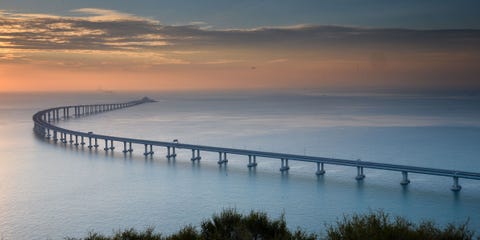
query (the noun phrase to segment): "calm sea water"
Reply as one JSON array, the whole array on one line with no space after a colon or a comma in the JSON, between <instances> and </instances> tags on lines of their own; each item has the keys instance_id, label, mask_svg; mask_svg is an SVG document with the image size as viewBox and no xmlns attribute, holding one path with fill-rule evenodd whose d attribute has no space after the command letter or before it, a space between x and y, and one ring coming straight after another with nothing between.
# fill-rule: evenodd
<instances>
[{"instance_id":1,"label":"calm sea water","mask_svg":"<svg viewBox=\"0 0 480 240\"><path fill-rule=\"evenodd\" d=\"M462 191L456 195L449 190L452 183L450 178L410 174L411 184L406 188L400 187L401 173L366 170L366 180L360 183L355 180L356 168L326 165L326 176L318 178L314 175L316 165L291 161L289 174L279 174L279 160L259 158L256 171L248 171L246 157L231 155L227 167L217 167L217 154L202 154L201 164L191 164L189 151L180 151L176 161L166 161L165 150L157 147L153 158L144 159L142 146L136 146L134 155L125 157L118 148L113 154L51 143L33 136L31 116L37 111L48 107L72 104L127 101L141 97L146 93L111 94L103 93L79 94L0 94L0 239L60 239L66 236L80 237L92 230L107 234L115 230L130 227L141 229L153 225L159 232L172 233L187 224L199 225L202 220L225 208L233 208L246 213L253 209L266 211L273 217L278 217L284 212L290 228L301 227L311 232L321 233L326 224L341 218L343 214L360 213L378 209L416 221L430 218L440 224L451 222L463 222L469 218L471 228L480 231L480 181L461 179ZM239 92L235 93L147 93L159 102L59 123L62 127L107 134L169 141L177 138L180 142L372 161L480 172L480 96L460 96L329 95L298 93L282 93Z\"/></svg>"}]
</instances>

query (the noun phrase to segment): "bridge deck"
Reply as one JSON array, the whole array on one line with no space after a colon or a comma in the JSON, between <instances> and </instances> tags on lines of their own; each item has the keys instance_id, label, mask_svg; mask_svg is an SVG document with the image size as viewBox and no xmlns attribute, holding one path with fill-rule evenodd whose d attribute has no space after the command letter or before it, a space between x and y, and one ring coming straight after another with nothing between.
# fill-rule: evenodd
<instances>
[{"instance_id":1,"label":"bridge deck","mask_svg":"<svg viewBox=\"0 0 480 240\"><path fill-rule=\"evenodd\" d=\"M46 119L46 115L55 111L79 107L91 106L95 109L99 106L104 106L102 103L98 105L86 105L66 106L48 109L40 111L33 116L33 120L37 128L42 128L45 136L45 130L53 131L65 134L95 139L136 144L156 146L167 147L179 149L186 149L199 151L224 153L238 155L251 156L278 159L282 159L282 168L283 166L283 159L298 161L336 165L347 166L362 168L363 175L363 168L377 169L384 170L413 173L453 177L457 178L480 180L480 173L445 169L421 167L405 165L372 162L366 161L352 160L300 155L272 152L250 150L199 145L171 142L140 139L105 135L92 133L88 133L62 128L49 123ZM121 106L110 110L133 106L144 103L149 102L144 100L139 100L126 103L117 104ZM100 112L95 110L92 114Z\"/></svg>"}]
</instances>

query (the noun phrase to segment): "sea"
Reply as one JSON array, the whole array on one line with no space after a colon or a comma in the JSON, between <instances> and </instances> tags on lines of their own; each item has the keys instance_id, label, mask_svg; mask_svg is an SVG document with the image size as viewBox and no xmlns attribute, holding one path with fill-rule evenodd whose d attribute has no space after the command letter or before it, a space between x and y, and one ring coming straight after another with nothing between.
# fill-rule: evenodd
<instances>
[{"instance_id":1,"label":"sea","mask_svg":"<svg viewBox=\"0 0 480 240\"><path fill-rule=\"evenodd\" d=\"M202 152L202 161L192 163L190 150L178 150L176 160L166 160L166 148L154 147L154 157L143 157L143 146L135 145L132 155L122 153L122 144L116 143L114 152L53 142L36 136L33 132L32 114L43 109L65 105L126 102L148 96L157 102L85 117L73 118L55 123L60 127L109 135L186 143L367 161L480 172L480 96L475 94L421 93L332 93L313 90L281 90L277 91L153 92L126 92L0 93L0 239L62 239L66 237L85 237L91 231L107 235L126 228L144 229L150 227L165 234L172 233L187 225L198 226L214 214L232 208L242 213L248 213L253 210L263 211L275 219L284 216L291 230L299 228L323 236L326 228L345 216L380 211L416 222L431 220L440 226L450 223L468 223L470 228L480 233L480 180L459 179L463 190L457 193L451 192L452 178L409 173L411 183L405 187L400 186L401 172L365 169L366 178L362 181L355 181L356 167L325 165L326 175L315 176L316 164L289 160L290 170L282 175L279 159L257 158L258 166L254 169L247 168L248 160L245 156L228 155L228 165L219 167L217 153Z\"/></svg>"}]
</instances>

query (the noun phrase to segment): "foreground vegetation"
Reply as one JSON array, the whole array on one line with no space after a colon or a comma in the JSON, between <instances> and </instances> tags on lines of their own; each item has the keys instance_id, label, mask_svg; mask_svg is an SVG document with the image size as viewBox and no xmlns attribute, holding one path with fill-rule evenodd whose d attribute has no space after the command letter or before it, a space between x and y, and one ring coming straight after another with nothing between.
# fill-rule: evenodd
<instances>
[{"instance_id":1,"label":"foreground vegetation","mask_svg":"<svg viewBox=\"0 0 480 240\"><path fill-rule=\"evenodd\" d=\"M294 239L298 240L323 239L333 240L342 239L347 240L352 239L389 239L460 239L465 240L473 238L474 232L468 229L468 222L459 225L449 224L443 228L437 227L433 222L427 221L415 224L401 217L392 218L382 211L378 211L359 215L345 216L334 224L327 226L326 235L321 237L315 234L307 233L300 229L289 231L283 215L278 219L270 219L265 212L252 212L246 216L233 209L227 209L220 213L213 215L211 219L203 221L199 230L195 227L190 225L169 236L163 236L159 233L155 233L153 228L149 228L143 231L138 231L131 229L116 232L111 236L106 236L96 233L89 233L87 237L81 239L88 240L195 240L224 240L233 239L237 240L250 239L264 240L271 239ZM75 240L75 238L66 238L70 240Z\"/></svg>"}]
</instances>

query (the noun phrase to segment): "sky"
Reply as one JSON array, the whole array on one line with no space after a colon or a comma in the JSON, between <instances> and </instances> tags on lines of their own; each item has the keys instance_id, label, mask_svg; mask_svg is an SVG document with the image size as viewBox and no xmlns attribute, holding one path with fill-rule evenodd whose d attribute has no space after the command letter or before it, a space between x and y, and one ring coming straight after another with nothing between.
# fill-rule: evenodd
<instances>
[{"instance_id":1,"label":"sky","mask_svg":"<svg viewBox=\"0 0 480 240\"><path fill-rule=\"evenodd\" d=\"M304 89L322 91L480 91L480 13L480 1L412 0L401 1L357 0L306 0L288 1L282 0L206 1L184 0L169 1L145 0L133 1L125 0L81 1L59 0L9 0L0 2L0 92L35 91L108 91L264 89Z\"/></svg>"}]
</instances>

